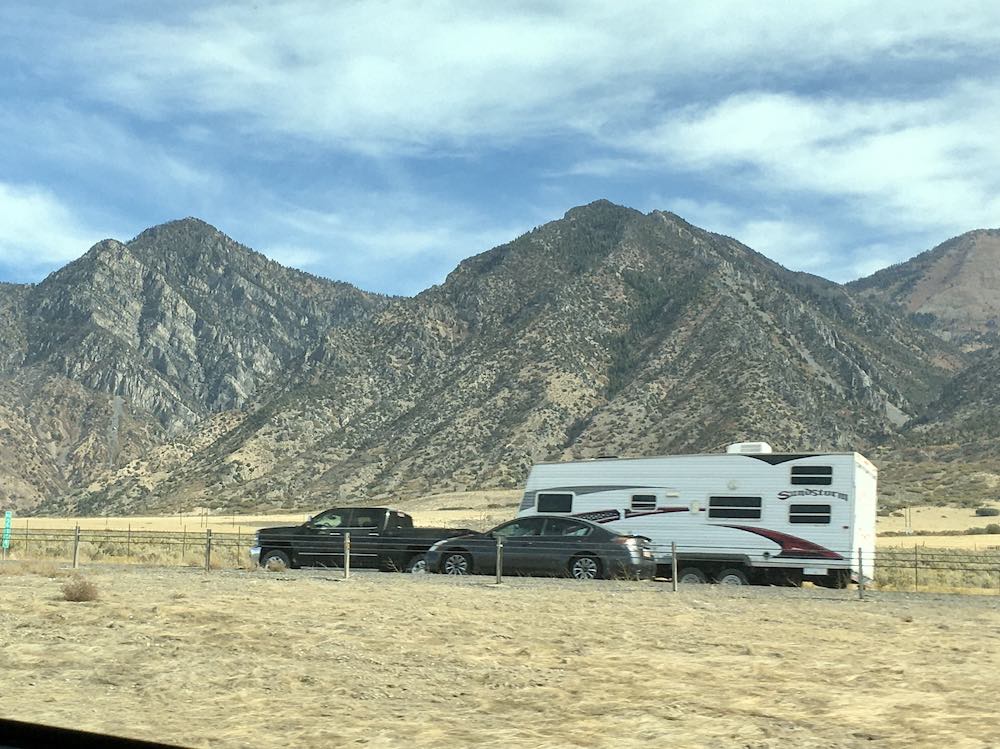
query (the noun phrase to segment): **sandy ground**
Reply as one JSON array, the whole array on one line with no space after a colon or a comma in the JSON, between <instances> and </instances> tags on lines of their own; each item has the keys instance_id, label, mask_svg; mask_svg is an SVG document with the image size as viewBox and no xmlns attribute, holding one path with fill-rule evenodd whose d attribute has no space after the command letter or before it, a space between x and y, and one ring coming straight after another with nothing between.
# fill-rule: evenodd
<instances>
[{"instance_id":1,"label":"sandy ground","mask_svg":"<svg viewBox=\"0 0 1000 749\"><path fill-rule=\"evenodd\" d=\"M489 579L359 573L346 582L324 572L199 572L185 569L97 568L85 571L103 594L99 601L75 604L60 599L62 579L22 571L0 564L0 647L5 677L0 713L5 717L111 732L193 746L232 747L525 747L947 747L957 749L1000 746L1000 712L994 702L1000 683L1000 603L988 598L879 594L863 602L847 591L689 587L674 595L664 584L515 579L496 587Z\"/></svg>"},{"instance_id":2,"label":"sandy ground","mask_svg":"<svg viewBox=\"0 0 1000 749\"><path fill-rule=\"evenodd\" d=\"M910 509L912 529L916 531L938 531L963 530L973 527L983 527L992 523L1000 523L1000 517L991 517L977 516L974 509L954 507L914 507ZM878 518L877 529L880 532L905 530L906 519L902 516L886 516ZM984 503L984 506L1000 508L1000 503Z\"/></svg>"}]
</instances>

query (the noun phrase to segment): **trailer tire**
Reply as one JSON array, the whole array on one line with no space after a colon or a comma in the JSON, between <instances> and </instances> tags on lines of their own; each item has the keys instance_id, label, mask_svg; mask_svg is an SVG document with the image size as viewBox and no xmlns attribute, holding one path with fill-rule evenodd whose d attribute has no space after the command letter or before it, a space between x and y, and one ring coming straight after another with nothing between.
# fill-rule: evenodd
<instances>
[{"instance_id":1,"label":"trailer tire","mask_svg":"<svg viewBox=\"0 0 1000 749\"><path fill-rule=\"evenodd\" d=\"M738 568L725 568L715 575L715 581L717 584L733 586L744 586L749 585L749 579L746 573L742 570Z\"/></svg>"},{"instance_id":2,"label":"trailer tire","mask_svg":"<svg viewBox=\"0 0 1000 749\"><path fill-rule=\"evenodd\" d=\"M687 567L681 569L678 573L678 583L685 584L704 584L708 583L708 576L701 568L695 567Z\"/></svg>"}]
</instances>

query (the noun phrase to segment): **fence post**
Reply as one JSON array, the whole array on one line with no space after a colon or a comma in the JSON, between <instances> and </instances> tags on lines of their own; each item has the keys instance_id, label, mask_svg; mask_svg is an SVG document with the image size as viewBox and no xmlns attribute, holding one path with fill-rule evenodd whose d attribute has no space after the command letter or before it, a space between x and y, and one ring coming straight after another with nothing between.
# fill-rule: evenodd
<instances>
[{"instance_id":1,"label":"fence post","mask_svg":"<svg viewBox=\"0 0 1000 749\"><path fill-rule=\"evenodd\" d=\"M207 528L206 533L205 560L205 571L209 572L211 568L212 538L212 530Z\"/></svg>"},{"instance_id":2,"label":"fence post","mask_svg":"<svg viewBox=\"0 0 1000 749\"><path fill-rule=\"evenodd\" d=\"M344 579L348 579L350 576L350 561L351 547L350 532L345 532L344 537Z\"/></svg>"},{"instance_id":3,"label":"fence post","mask_svg":"<svg viewBox=\"0 0 1000 749\"><path fill-rule=\"evenodd\" d=\"M24 542L24 554L26 560L28 556L29 544L29 533L28 520L26 517L25 521Z\"/></svg>"},{"instance_id":4,"label":"fence post","mask_svg":"<svg viewBox=\"0 0 1000 749\"><path fill-rule=\"evenodd\" d=\"M918 550L918 546L916 543L914 546L914 592L918 592L919 586L919 572L918 567L919 561Z\"/></svg>"},{"instance_id":5,"label":"fence post","mask_svg":"<svg viewBox=\"0 0 1000 749\"><path fill-rule=\"evenodd\" d=\"M131 555L131 527L129 523L128 528L127 536L126 553L126 558L130 563Z\"/></svg>"},{"instance_id":6,"label":"fence post","mask_svg":"<svg viewBox=\"0 0 1000 749\"><path fill-rule=\"evenodd\" d=\"M672 591L677 593L678 587L678 578L677 547L676 542L671 542L671 557L672 579Z\"/></svg>"},{"instance_id":7,"label":"fence post","mask_svg":"<svg viewBox=\"0 0 1000 749\"><path fill-rule=\"evenodd\" d=\"M74 535L72 565L73 569L79 569L79 556L80 534L80 526L77 524L75 528Z\"/></svg>"},{"instance_id":8,"label":"fence post","mask_svg":"<svg viewBox=\"0 0 1000 749\"><path fill-rule=\"evenodd\" d=\"M858 549L858 585L859 599L864 600L865 587L864 585L863 562L863 552L861 546Z\"/></svg>"},{"instance_id":9,"label":"fence post","mask_svg":"<svg viewBox=\"0 0 1000 749\"><path fill-rule=\"evenodd\" d=\"M496 584L502 584L503 553L503 540L502 536L497 536L496 541Z\"/></svg>"},{"instance_id":10,"label":"fence post","mask_svg":"<svg viewBox=\"0 0 1000 749\"><path fill-rule=\"evenodd\" d=\"M183 566L186 553L186 525L182 525L182 544L181 565Z\"/></svg>"}]
</instances>

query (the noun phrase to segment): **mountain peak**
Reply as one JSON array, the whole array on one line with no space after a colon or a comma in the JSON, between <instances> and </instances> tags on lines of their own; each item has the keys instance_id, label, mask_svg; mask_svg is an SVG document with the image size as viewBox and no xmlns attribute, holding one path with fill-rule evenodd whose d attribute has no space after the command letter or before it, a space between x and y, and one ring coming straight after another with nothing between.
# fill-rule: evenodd
<instances>
[{"instance_id":1,"label":"mountain peak","mask_svg":"<svg viewBox=\"0 0 1000 749\"><path fill-rule=\"evenodd\" d=\"M955 237L905 262L890 267L848 285L852 290L895 303L945 336L972 343L984 336L995 337L1000 326L1000 229L977 229Z\"/></svg>"}]
</instances>

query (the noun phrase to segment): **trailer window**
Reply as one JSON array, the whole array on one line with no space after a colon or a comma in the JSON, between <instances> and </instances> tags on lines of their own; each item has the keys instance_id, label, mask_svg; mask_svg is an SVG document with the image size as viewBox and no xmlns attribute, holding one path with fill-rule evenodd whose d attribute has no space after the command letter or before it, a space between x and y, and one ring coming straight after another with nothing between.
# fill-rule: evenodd
<instances>
[{"instance_id":1,"label":"trailer window","mask_svg":"<svg viewBox=\"0 0 1000 749\"><path fill-rule=\"evenodd\" d=\"M828 485L832 484L832 466L793 466L791 469L791 483L794 485Z\"/></svg>"},{"instance_id":2,"label":"trailer window","mask_svg":"<svg viewBox=\"0 0 1000 749\"><path fill-rule=\"evenodd\" d=\"M721 518L730 519L734 518L745 519L761 519L761 497L735 496L714 496L709 498L709 507L708 512L709 518Z\"/></svg>"},{"instance_id":3,"label":"trailer window","mask_svg":"<svg viewBox=\"0 0 1000 749\"><path fill-rule=\"evenodd\" d=\"M789 508L789 522L795 524L830 524L831 520L831 505L827 504L792 504Z\"/></svg>"},{"instance_id":4,"label":"trailer window","mask_svg":"<svg viewBox=\"0 0 1000 749\"><path fill-rule=\"evenodd\" d=\"M537 512L556 513L568 513L572 511L572 505L573 495L568 493L539 493L536 500Z\"/></svg>"},{"instance_id":5,"label":"trailer window","mask_svg":"<svg viewBox=\"0 0 1000 749\"><path fill-rule=\"evenodd\" d=\"M651 494L637 494L631 496L631 510L656 510L656 496Z\"/></svg>"}]
</instances>

